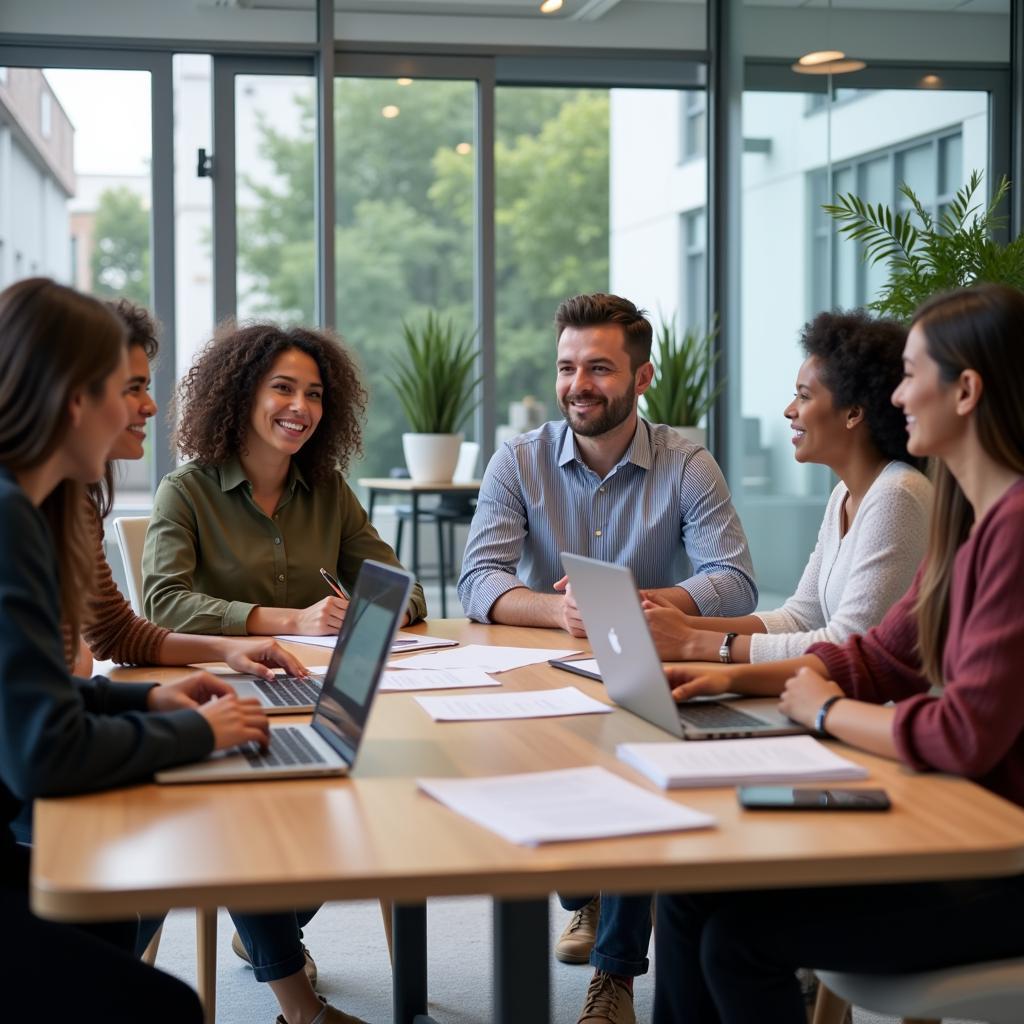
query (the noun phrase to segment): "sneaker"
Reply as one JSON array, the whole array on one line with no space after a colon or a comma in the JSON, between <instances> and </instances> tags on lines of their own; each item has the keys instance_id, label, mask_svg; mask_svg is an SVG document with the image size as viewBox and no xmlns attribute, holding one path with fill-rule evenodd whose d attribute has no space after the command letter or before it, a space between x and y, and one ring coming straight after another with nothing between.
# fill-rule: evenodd
<instances>
[{"instance_id":1,"label":"sneaker","mask_svg":"<svg viewBox=\"0 0 1024 1024\"><path fill-rule=\"evenodd\" d=\"M317 996L324 1007L323 1015L320 1019L322 1024L368 1024L364 1020L329 1005L323 996ZM276 1024L288 1024L283 1015L278 1015L276 1019Z\"/></svg>"},{"instance_id":2,"label":"sneaker","mask_svg":"<svg viewBox=\"0 0 1024 1024\"><path fill-rule=\"evenodd\" d=\"M596 896L583 907L573 912L571 919L561 934L554 947L554 956L561 962L571 964L585 964L589 962L590 954L595 942L600 910L600 897Z\"/></svg>"},{"instance_id":3,"label":"sneaker","mask_svg":"<svg viewBox=\"0 0 1024 1024\"><path fill-rule=\"evenodd\" d=\"M604 971L596 970L587 991L585 1003L577 1024L636 1024L632 992L629 986L615 976Z\"/></svg>"},{"instance_id":4,"label":"sneaker","mask_svg":"<svg viewBox=\"0 0 1024 1024\"><path fill-rule=\"evenodd\" d=\"M304 970L311 985L314 989L317 984L318 973L316 965L307 947L303 945L303 951L305 958ZM237 931L232 935L231 946L232 950L237 956L251 967L252 965L249 955Z\"/></svg>"}]
</instances>

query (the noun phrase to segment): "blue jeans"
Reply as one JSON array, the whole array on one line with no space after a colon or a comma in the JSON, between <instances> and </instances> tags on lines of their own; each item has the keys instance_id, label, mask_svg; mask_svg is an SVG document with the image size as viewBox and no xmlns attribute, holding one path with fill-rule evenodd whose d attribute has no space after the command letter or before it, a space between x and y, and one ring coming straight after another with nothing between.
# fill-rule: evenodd
<instances>
[{"instance_id":1,"label":"blue jeans","mask_svg":"<svg viewBox=\"0 0 1024 1024\"><path fill-rule=\"evenodd\" d=\"M615 975L633 977L646 973L649 967L648 952L652 929L651 908L652 894L626 895L601 893L600 915L590 962L595 968ZM569 898L558 896L563 909L574 911L583 908L593 897Z\"/></svg>"},{"instance_id":2,"label":"blue jeans","mask_svg":"<svg viewBox=\"0 0 1024 1024\"><path fill-rule=\"evenodd\" d=\"M273 981L288 977L304 968L305 960L302 944L302 928L312 919L319 907L310 910L263 913L237 913L229 910L242 942L250 957L256 979L261 982Z\"/></svg>"},{"instance_id":3,"label":"blue jeans","mask_svg":"<svg viewBox=\"0 0 1024 1024\"><path fill-rule=\"evenodd\" d=\"M1024 937L1020 923L1024 914L1024 875L999 879L659 897L657 910L654 1024L806 1024L805 1008L795 971L800 967L868 973L908 973L1024 955Z\"/></svg>"}]
</instances>

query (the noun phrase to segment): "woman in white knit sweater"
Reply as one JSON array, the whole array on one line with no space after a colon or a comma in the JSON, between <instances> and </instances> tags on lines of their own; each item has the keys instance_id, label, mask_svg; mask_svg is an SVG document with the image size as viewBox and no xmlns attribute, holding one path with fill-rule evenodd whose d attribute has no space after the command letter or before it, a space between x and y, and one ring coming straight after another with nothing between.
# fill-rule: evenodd
<instances>
[{"instance_id":1,"label":"woman in white knit sweater","mask_svg":"<svg viewBox=\"0 0 1024 1024\"><path fill-rule=\"evenodd\" d=\"M646 614L661 657L665 660L717 660L726 634L736 634L728 643L731 660L759 662L795 657L816 641L839 643L878 624L891 605L907 591L925 550L932 487L908 453L905 417L889 400L901 377L905 328L894 322L873 319L860 311L847 313L823 313L805 327L801 341L806 357L798 373L794 399L783 413L792 425L796 461L827 465L841 479L829 498L816 545L794 595L777 610L732 618L691 617L661 602L645 601Z\"/></svg>"}]
</instances>

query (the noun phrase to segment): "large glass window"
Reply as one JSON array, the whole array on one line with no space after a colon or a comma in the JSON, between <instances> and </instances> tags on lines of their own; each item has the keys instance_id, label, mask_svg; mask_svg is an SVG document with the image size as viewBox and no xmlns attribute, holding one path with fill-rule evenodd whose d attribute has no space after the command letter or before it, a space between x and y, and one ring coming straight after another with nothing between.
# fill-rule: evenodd
<instances>
[{"instance_id":1,"label":"large glass window","mask_svg":"<svg viewBox=\"0 0 1024 1024\"><path fill-rule=\"evenodd\" d=\"M362 462L353 468L350 476L387 476L391 468L404 466L401 435L410 428L387 378L392 364L403 357L403 323L415 329L432 309L461 332L474 329L475 148L476 82L467 81L345 77L337 79L335 91L337 174L337 317L339 328L360 359L370 396Z\"/></svg>"}]
</instances>

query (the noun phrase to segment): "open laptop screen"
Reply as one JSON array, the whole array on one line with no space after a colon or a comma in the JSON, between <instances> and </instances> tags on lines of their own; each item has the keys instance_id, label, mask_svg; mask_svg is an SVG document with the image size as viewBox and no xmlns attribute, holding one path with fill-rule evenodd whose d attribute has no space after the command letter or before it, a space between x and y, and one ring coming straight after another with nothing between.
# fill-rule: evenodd
<instances>
[{"instance_id":1,"label":"open laptop screen","mask_svg":"<svg viewBox=\"0 0 1024 1024\"><path fill-rule=\"evenodd\" d=\"M369 714L378 681L408 599L413 578L406 572L369 560L363 563L331 662L325 677L312 726L349 764L353 761Z\"/></svg>"}]
</instances>

